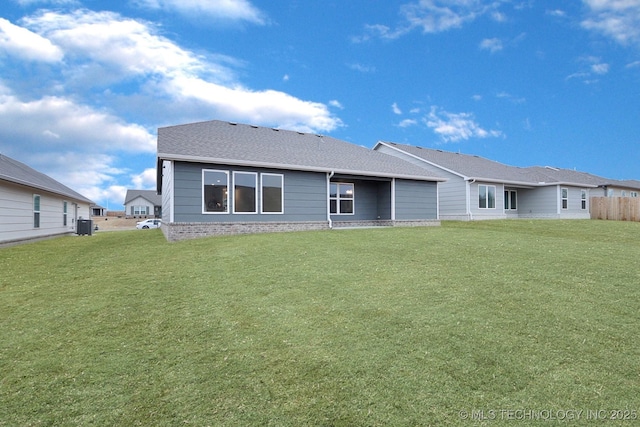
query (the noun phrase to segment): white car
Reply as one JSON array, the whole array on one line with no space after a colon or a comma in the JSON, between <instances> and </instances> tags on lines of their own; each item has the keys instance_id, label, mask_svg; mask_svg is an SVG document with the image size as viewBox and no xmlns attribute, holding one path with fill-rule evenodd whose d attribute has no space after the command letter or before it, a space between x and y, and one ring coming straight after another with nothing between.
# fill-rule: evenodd
<instances>
[{"instance_id":1,"label":"white car","mask_svg":"<svg viewBox=\"0 0 640 427\"><path fill-rule=\"evenodd\" d=\"M137 222L136 228L139 229L144 229L159 228L161 225L161 220L157 219L146 219L146 220L139 222Z\"/></svg>"}]
</instances>

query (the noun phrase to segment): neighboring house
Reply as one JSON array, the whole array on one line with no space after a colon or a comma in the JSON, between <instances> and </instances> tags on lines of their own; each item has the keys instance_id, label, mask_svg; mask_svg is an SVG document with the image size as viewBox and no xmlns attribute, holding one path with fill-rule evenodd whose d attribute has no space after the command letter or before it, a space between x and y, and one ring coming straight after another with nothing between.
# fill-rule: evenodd
<instances>
[{"instance_id":1,"label":"neighboring house","mask_svg":"<svg viewBox=\"0 0 640 427\"><path fill-rule=\"evenodd\" d=\"M95 205L97 206L92 206L91 213L93 217L100 216L106 216L107 210L107 209L101 206L99 206Z\"/></svg>"},{"instance_id":2,"label":"neighboring house","mask_svg":"<svg viewBox=\"0 0 640 427\"><path fill-rule=\"evenodd\" d=\"M217 234L324 229L335 227L375 225L438 225L438 184L443 178L424 169L389 155L322 135L217 121L209 121L162 128L158 129L157 190L162 196L162 229L169 241Z\"/></svg>"},{"instance_id":3,"label":"neighboring house","mask_svg":"<svg viewBox=\"0 0 640 427\"><path fill-rule=\"evenodd\" d=\"M83 219L90 219L91 207L94 203L85 197L50 177L33 169L26 165L4 155L0 154L0 244L4 244L68 234L75 232L78 220Z\"/></svg>"},{"instance_id":4,"label":"neighboring house","mask_svg":"<svg viewBox=\"0 0 640 427\"><path fill-rule=\"evenodd\" d=\"M562 169L543 167L533 167L523 168L511 166L476 156L381 141L374 146L375 151L393 155L426 169L428 173L444 175L448 180L439 185L440 218L462 220L514 218L544 218L589 219L589 196L597 194L605 179L580 172Z\"/></svg>"},{"instance_id":5,"label":"neighboring house","mask_svg":"<svg viewBox=\"0 0 640 427\"><path fill-rule=\"evenodd\" d=\"M127 190L124 203L126 217L141 218L149 218L147 217L157 218L161 217L162 197L154 190Z\"/></svg>"},{"instance_id":6,"label":"neighboring house","mask_svg":"<svg viewBox=\"0 0 640 427\"><path fill-rule=\"evenodd\" d=\"M607 197L630 197L637 198L640 192L640 181L634 180L606 180L600 187L601 190L592 194L592 196Z\"/></svg>"}]
</instances>

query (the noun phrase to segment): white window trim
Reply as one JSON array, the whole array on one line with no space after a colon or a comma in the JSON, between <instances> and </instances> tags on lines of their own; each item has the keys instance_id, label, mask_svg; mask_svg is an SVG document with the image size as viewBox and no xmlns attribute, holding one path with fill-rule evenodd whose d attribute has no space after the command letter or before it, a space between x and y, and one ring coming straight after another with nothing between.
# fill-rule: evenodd
<instances>
[{"instance_id":1,"label":"white window trim","mask_svg":"<svg viewBox=\"0 0 640 427\"><path fill-rule=\"evenodd\" d=\"M41 221L42 197L38 194L33 194L33 201L32 205L33 211L33 228L37 228L36 229L41 227ZM35 222L36 214L38 214L38 223L36 227L36 220ZM36 211L36 198L38 198L38 208Z\"/></svg>"},{"instance_id":2,"label":"white window trim","mask_svg":"<svg viewBox=\"0 0 640 427\"><path fill-rule=\"evenodd\" d=\"M478 185L478 209L487 210L494 210L496 209L497 199L497 190L495 185L479 184ZM487 207L480 207L480 188L483 187L487 187L486 201ZM494 205L493 207L489 207L489 188L490 188L493 187L494 191Z\"/></svg>"},{"instance_id":3,"label":"white window trim","mask_svg":"<svg viewBox=\"0 0 640 427\"><path fill-rule=\"evenodd\" d=\"M201 177L201 188L200 186L202 204L201 208L202 210L202 214L211 215L228 215L230 211L229 206L230 202L229 194L230 186L229 171L213 169L203 169ZM217 212L207 211L205 204L204 188L205 182L204 178L206 172L214 172L223 173L226 175L227 187L227 207L226 211Z\"/></svg>"},{"instance_id":4,"label":"white window trim","mask_svg":"<svg viewBox=\"0 0 640 427\"><path fill-rule=\"evenodd\" d=\"M233 179L233 189L232 212L233 214L244 215L254 215L258 213L258 205L259 201L258 192L258 172L237 171L233 171L232 175ZM253 175L254 179L254 211L236 211L235 201L236 201L236 175Z\"/></svg>"},{"instance_id":5,"label":"white window trim","mask_svg":"<svg viewBox=\"0 0 640 427\"><path fill-rule=\"evenodd\" d=\"M335 199L336 203L337 213L331 213L331 215L351 215L351 216L355 215L356 206L355 203L355 184L350 182L332 182L329 184L333 184L337 185L336 197L334 199L329 193L329 205L331 200ZM353 189L353 193L351 198L346 198L343 200L352 200L353 204L352 212L348 213L340 213L340 200L341 202L340 193L340 185L351 185Z\"/></svg>"},{"instance_id":6,"label":"white window trim","mask_svg":"<svg viewBox=\"0 0 640 427\"><path fill-rule=\"evenodd\" d=\"M589 206L589 202L588 191L585 189L581 189L581 210L587 210ZM584 202L584 206L583 208L583 204Z\"/></svg>"},{"instance_id":7,"label":"white window trim","mask_svg":"<svg viewBox=\"0 0 640 427\"><path fill-rule=\"evenodd\" d=\"M268 173L261 173L260 176L260 199L259 197L260 214L267 215L284 215L284 174ZM281 211L277 212L263 212L263 199L264 195L263 188L263 177L265 176L280 177L281 185L281 199L280 201Z\"/></svg>"},{"instance_id":8,"label":"white window trim","mask_svg":"<svg viewBox=\"0 0 640 427\"><path fill-rule=\"evenodd\" d=\"M509 207L504 209L507 211L516 211L517 209L518 201L517 190L504 190L504 193L507 193L503 204L508 204ZM511 193L515 193L516 203L516 208L512 207L511 200Z\"/></svg>"},{"instance_id":9,"label":"white window trim","mask_svg":"<svg viewBox=\"0 0 640 427\"><path fill-rule=\"evenodd\" d=\"M566 187L561 187L560 191L561 207L562 210L568 210L569 208L569 189ZM566 197L563 197L563 193L566 189ZM564 205L563 201L566 200L566 207L562 206Z\"/></svg>"}]
</instances>

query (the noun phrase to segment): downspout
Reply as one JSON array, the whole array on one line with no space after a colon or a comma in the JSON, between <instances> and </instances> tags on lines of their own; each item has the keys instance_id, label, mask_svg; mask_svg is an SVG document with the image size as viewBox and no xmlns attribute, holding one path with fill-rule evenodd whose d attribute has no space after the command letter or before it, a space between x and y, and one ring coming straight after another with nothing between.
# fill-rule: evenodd
<instances>
[{"instance_id":1,"label":"downspout","mask_svg":"<svg viewBox=\"0 0 640 427\"><path fill-rule=\"evenodd\" d=\"M470 185L476 182L475 178L471 180L467 180L467 186L466 191L467 195L466 199L467 203L467 211L469 215L469 219L473 221L473 214L471 210L471 204L470 197L471 193L470 189Z\"/></svg>"},{"instance_id":2,"label":"downspout","mask_svg":"<svg viewBox=\"0 0 640 427\"><path fill-rule=\"evenodd\" d=\"M396 218L396 196L395 194L396 178L392 178L391 185L391 218L392 222L395 222Z\"/></svg>"},{"instance_id":3,"label":"downspout","mask_svg":"<svg viewBox=\"0 0 640 427\"><path fill-rule=\"evenodd\" d=\"M330 180L333 176L335 172L331 171L330 173L327 173L327 202L327 217L329 228L330 229L334 228L333 227L331 218L330 205Z\"/></svg>"}]
</instances>

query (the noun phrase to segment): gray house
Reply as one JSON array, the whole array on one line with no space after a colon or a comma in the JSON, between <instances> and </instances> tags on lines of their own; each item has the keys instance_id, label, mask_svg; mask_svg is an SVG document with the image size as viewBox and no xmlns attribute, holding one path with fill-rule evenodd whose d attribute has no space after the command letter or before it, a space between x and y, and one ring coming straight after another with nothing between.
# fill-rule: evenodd
<instances>
[{"instance_id":1,"label":"gray house","mask_svg":"<svg viewBox=\"0 0 640 427\"><path fill-rule=\"evenodd\" d=\"M12 243L45 238L74 233L77 229L77 222L81 219L90 219L93 202L87 198L50 177L16 160L0 154L0 245Z\"/></svg>"},{"instance_id":2,"label":"gray house","mask_svg":"<svg viewBox=\"0 0 640 427\"><path fill-rule=\"evenodd\" d=\"M126 217L141 218L157 218L161 217L161 213L162 197L154 190L133 190L129 189L126 194L124 203L125 213Z\"/></svg>"},{"instance_id":3,"label":"gray house","mask_svg":"<svg viewBox=\"0 0 640 427\"><path fill-rule=\"evenodd\" d=\"M157 190L162 196L163 231L169 241L218 234L305 230L352 226L393 225L438 225L438 183L444 181L441 176L396 157L326 136L300 132L219 121L210 121L162 128L158 129Z\"/></svg>"},{"instance_id":4,"label":"gray house","mask_svg":"<svg viewBox=\"0 0 640 427\"><path fill-rule=\"evenodd\" d=\"M533 167L523 168L511 166L476 156L387 142L377 142L374 151L396 156L413 164L422 167L431 174L440 174L448 179L439 185L439 194L440 218L463 220L517 218L541 218L590 219L589 200L591 193L598 196L606 179L585 173L562 169L543 167Z\"/></svg>"}]
</instances>

